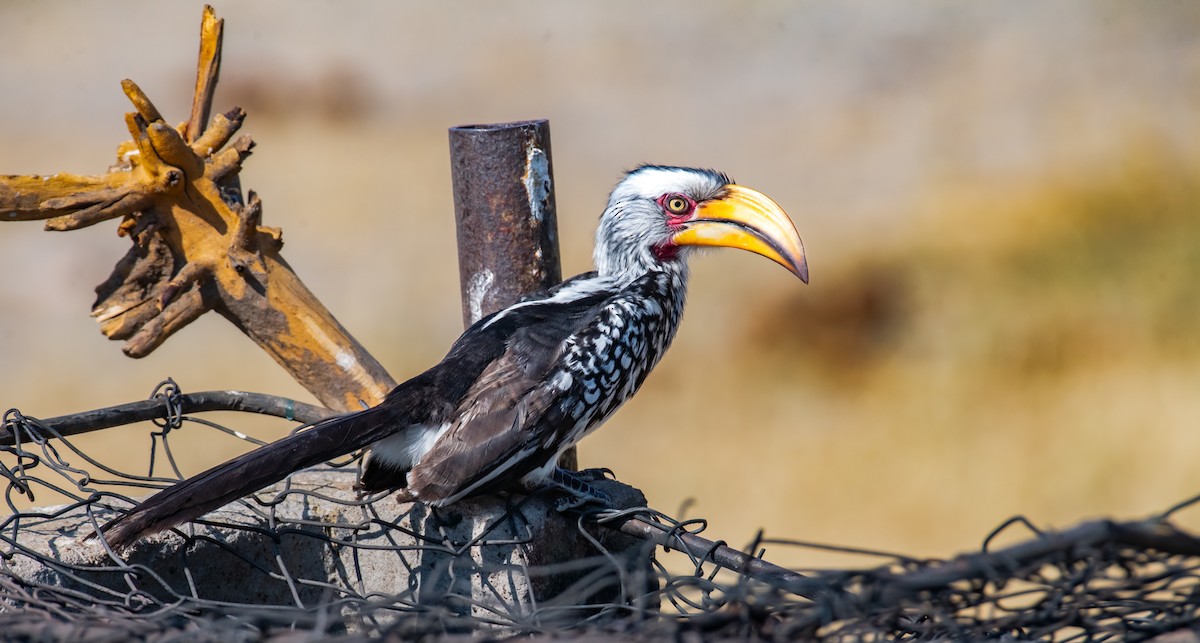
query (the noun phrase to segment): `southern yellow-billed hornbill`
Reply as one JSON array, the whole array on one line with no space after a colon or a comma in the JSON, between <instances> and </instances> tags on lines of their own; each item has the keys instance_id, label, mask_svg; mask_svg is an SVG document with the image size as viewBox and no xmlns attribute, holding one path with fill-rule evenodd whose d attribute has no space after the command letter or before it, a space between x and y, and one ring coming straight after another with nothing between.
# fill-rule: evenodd
<instances>
[{"instance_id":1,"label":"southern yellow-billed hornbill","mask_svg":"<svg viewBox=\"0 0 1200 643\"><path fill-rule=\"evenodd\" d=\"M614 189L599 223L594 253L595 271L579 275L478 321L458 339L442 362L394 388L382 403L373 408L320 422L313 428L262 447L162 491L101 528L111 545L122 548L142 537L199 516L286 477L290 473L371 446L360 485L366 491L397 489L399 499L445 505L469 496L518 487L558 486L582 501L604 498L583 479L554 467L560 454L602 423L636 391L670 344L682 315L688 278L687 258L695 246L737 247L771 258L807 282L808 272L801 240L784 211L764 194L733 184L725 175L711 170L644 165L630 172Z\"/></svg>"}]
</instances>

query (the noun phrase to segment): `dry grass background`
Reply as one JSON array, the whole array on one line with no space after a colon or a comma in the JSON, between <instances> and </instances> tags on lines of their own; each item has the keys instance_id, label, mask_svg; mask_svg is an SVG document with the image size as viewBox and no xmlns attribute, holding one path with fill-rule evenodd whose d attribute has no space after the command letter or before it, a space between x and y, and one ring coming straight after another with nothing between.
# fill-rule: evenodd
<instances>
[{"instance_id":1,"label":"dry grass background","mask_svg":"<svg viewBox=\"0 0 1200 643\"><path fill-rule=\"evenodd\" d=\"M800 3L779 1L752 4L669 2L450 4L229 3L215 7L227 23L219 110L238 104L250 112L245 129L260 143L242 178L264 197L267 223L284 227L287 258L325 303L400 378L438 360L460 328L445 128L458 124L550 117L565 273L589 269L593 223L619 171L644 161L714 166L773 196L794 216L808 246L814 284L806 289L769 262L727 251L698 259L688 315L676 345L637 399L581 447L585 466L609 466L669 513L691 498L690 514L711 518L712 534L739 544L763 527L772 535L938 556L974 548L988 530L1013 513L1056 527L1095 515L1140 516L1200 491L1200 181L1200 6L1183 3ZM143 361L128 360L87 317L93 290L126 248L110 225L59 235L25 222L0 227L0 404L45 417L142 398L167 374L188 390L238 388L311 399L263 354L215 314L198 321ZM192 82L200 4L119 2L84 4L0 4L0 173L100 172L125 136L120 78L135 78L170 118L183 120ZM243 446L185 432L177 436L192 473L230 456ZM85 446L118 459L147 450L143 429L90 436ZM283 426L232 416L223 419L268 439ZM780 562L796 565L835 563L822 554L789 551Z\"/></svg>"}]
</instances>

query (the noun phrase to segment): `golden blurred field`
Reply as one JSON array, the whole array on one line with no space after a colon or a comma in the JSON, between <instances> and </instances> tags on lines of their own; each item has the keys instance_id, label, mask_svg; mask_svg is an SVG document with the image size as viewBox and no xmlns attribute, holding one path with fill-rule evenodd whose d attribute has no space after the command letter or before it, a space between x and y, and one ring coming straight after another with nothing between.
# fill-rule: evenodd
<instances>
[{"instance_id":1,"label":"golden blurred field","mask_svg":"<svg viewBox=\"0 0 1200 643\"><path fill-rule=\"evenodd\" d=\"M547 116L552 124L564 274L587 270L594 221L620 172L644 161L713 166L774 197L796 220L810 255L810 288L762 259L725 251L696 260L688 316L675 346L638 398L581 447L583 465L610 467L669 514L693 498L688 514L711 519L711 535L741 544L763 526L769 535L938 556L975 548L990 529L1015 513L1047 526L1066 526L1089 516L1146 516L1200 491L1200 224L1200 5L1180 3L799 3L778 1L751 4L668 2L449 4L230 3L215 9L226 21L225 58L215 107L245 106L257 147L241 179L264 198L266 223L284 227L287 258L328 307L401 379L438 359L460 329L446 127ZM187 390L234 388L312 399L234 329L215 314L202 318L143 361L127 360L87 316L93 292L126 248L110 224L68 234L45 234L36 223L9 223L0 232L0 402L34 416L49 416L139 399L169 374ZM136 80L170 119L182 120L189 105L200 4L49 4L0 4L0 173L101 172L124 137L122 77ZM183 468L194 473L234 454L241 444L182 432ZM92 435L82 443L113 461L148 450L144 428ZM267 438L282 434L283 425L225 415L217 419ZM792 565L829 564L825 554L780 550L774 558Z\"/></svg>"}]
</instances>

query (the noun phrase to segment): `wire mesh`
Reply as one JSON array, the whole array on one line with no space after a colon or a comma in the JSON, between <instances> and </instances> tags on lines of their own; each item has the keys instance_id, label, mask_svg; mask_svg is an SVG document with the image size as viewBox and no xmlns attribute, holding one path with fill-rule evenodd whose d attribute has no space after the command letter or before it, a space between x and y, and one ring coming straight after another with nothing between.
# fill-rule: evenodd
<instances>
[{"instance_id":1,"label":"wire mesh","mask_svg":"<svg viewBox=\"0 0 1200 643\"><path fill-rule=\"evenodd\" d=\"M1042 532L1020 517L1006 522L984 540L980 551L943 561L781 539L762 538L750 548L832 550L876 558L862 568L805 570L805 590L764 582L716 566L704 552L656 551L583 516L567 521L588 550L543 564L525 555L546 535L529 515L530 497L510 496L501 511L463 536L454 529L463 515L418 507L400 517L390 516L381 495L359 498L347 493L360 461L352 457L330 463L180 528L153 551L158 560L119 555L85 536L136 501L132 499L182 478L170 438L180 430L218 432L251 442L257 441L219 424L182 413L173 381L155 392L165 410L147 433L151 467L145 476L107 466L43 423L11 409L3 418L15 444L1 446L8 516L0 523L0 630L7 639L260 641L300 633L339 640L404 640L466 635L527 633L569 637L600 636L630 640L677 637L844 641L974 639L1085 641L1146 639L1163 633L1198 629L1200 609L1200 541L1174 526L1171 519L1198 502L1192 499L1144 522L1088 522L1066 531ZM22 509L16 498L51 489L70 501L60 506ZM681 522L642 508L640 516L679 531L702 532L704 521ZM991 543L1019 528L1029 532L1018 544L996 550ZM377 575L393 571L398 582L379 584ZM255 601L243 600L253 586Z\"/></svg>"}]
</instances>

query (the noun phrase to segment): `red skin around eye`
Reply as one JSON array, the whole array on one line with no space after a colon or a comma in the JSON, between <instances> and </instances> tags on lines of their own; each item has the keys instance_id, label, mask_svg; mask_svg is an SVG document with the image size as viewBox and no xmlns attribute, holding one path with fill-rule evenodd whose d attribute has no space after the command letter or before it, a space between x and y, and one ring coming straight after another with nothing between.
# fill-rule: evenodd
<instances>
[{"instance_id":1,"label":"red skin around eye","mask_svg":"<svg viewBox=\"0 0 1200 643\"><path fill-rule=\"evenodd\" d=\"M680 227L693 216L696 206L695 201L683 194L671 193L660 196L656 201L665 215L668 226L674 229ZM676 198L681 198L687 201L688 205L685 211L677 214L670 211L666 205L667 201Z\"/></svg>"},{"instance_id":2,"label":"red skin around eye","mask_svg":"<svg viewBox=\"0 0 1200 643\"><path fill-rule=\"evenodd\" d=\"M695 201L685 195L674 193L669 193L661 196L656 200L665 217L668 227L672 229L680 228L693 217L696 207ZM675 259L679 253L679 246L668 240L653 247L654 256L661 261L667 261ZM688 205L685 211L677 214L670 211L666 205L667 201L676 198L681 198L687 201Z\"/></svg>"}]
</instances>

